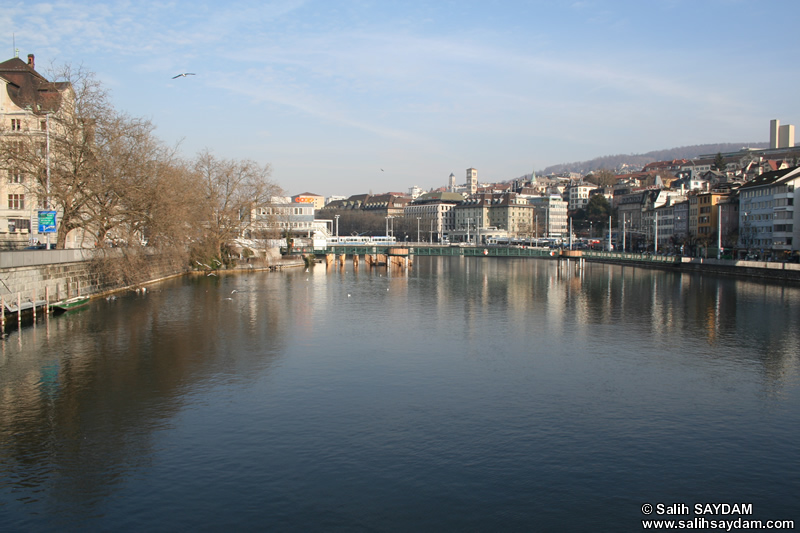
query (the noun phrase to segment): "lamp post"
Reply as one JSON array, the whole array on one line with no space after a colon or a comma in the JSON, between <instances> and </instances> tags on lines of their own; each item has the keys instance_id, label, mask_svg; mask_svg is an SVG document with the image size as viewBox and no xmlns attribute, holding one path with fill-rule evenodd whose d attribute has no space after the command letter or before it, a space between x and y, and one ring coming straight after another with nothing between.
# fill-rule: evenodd
<instances>
[{"instance_id":1,"label":"lamp post","mask_svg":"<svg viewBox=\"0 0 800 533\"><path fill-rule=\"evenodd\" d=\"M45 209L50 210L50 135L49 120L50 112L46 112L46 122L45 126L46 130L46 190ZM46 235L46 249L50 250L50 234L49 231Z\"/></svg>"},{"instance_id":2,"label":"lamp post","mask_svg":"<svg viewBox=\"0 0 800 533\"><path fill-rule=\"evenodd\" d=\"M624 253L626 250L626 234L627 220L624 213L623 214L623 241L622 252Z\"/></svg>"},{"instance_id":3,"label":"lamp post","mask_svg":"<svg viewBox=\"0 0 800 533\"><path fill-rule=\"evenodd\" d=\"M338 215L334 215L336 224L335 235L337 237L337 241L338 241L339 233L339 221L340 215L336 214Z\"/></svg>"},{"instance_id":4,"label":"lamp post","mask_svg":"<svg viewBox=\"0 0 800 533\"><path fill-rule=\"evenodd\" d=\"M721 259L721 205L717 202L717 207L718 229L718 237L717 258L718 260Z\"/></svg>"},{"instance_id":5,"label":"lamp post","mask_svg":"<svg viewBox=\"0 0 800 533\"><path fill-rule=\"evenodd\" d=\"M745 259L747 259L749 255L750 241L750 227L748 221L748 212L744 210L743 215L742 222L740 226L744 225L744 231L742 233L744 237L742 240L742 244L746 247L746 254Z\"/></svg>"},{"instance_id":6,"label":"lamp post","mask_svg":"<svg viewBox=\"0 0 800 533\"><path fill-rule=\"evenodd\" d=\"M654 210L654 255L657 255L658 251L658 212Z\"/></svg>"}]
</instances>

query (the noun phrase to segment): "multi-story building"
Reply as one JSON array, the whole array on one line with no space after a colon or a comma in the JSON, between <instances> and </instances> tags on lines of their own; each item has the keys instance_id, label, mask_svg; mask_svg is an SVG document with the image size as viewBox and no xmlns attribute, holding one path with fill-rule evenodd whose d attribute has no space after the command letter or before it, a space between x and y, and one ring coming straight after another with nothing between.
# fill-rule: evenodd
<instances>
[{"instance_id":1,"label":"multi-story building","mask_svg":"<svg viewBox=\"0 0 800 533\"><path fill-rule=\"evenodd\" d=\"M675 244L674 233L675 233L674 224L674 213L675 205L668 203L654 209L654 214L656 230L655 239L657 251L663 252L671 250Z\"/></svg>"},{"instance_id":2,"label":"multi-story building","mask_svg":"<svg viewBox=\"0 0 800 533\"><path fill-rule=\"evenodd\" d=\"M685 245L689 235L689 200L683 200L673 205L673 240L678 245Z\"/></svg>"},{"instance_id":3,"label":"multi-story building","mask_svg":"<svg viewBox=\"0 0 800 533\"><path fill-rule=\"evenodd\" d=\"M574 211L584 209L587 205L592 192L597 186L581 182L578 182L568 185L565 191L568 202L568 211Z\"/></svg>"},{"instance_id":4,"label":"multi-story building","mask_svg":"<svg viewBox=\"0 0 800 533\"><path fill-rule=\"evenodd\" d=\"M475 230L478 228L485 228L490 227L489 208L492 202L493 196L488 193L472 195L461 203L453 208L454 224L454 229L451 233L451 237L457 235L465 235L465 241L474 241ZM459 237L453 240L461 240Z\"/></svg>"},{"instance_id":5,"label":"multi-story building","mask_svg":"<svg viewBox=\"0 0 800 533\"><path fill-rule=\"evenodd\" d=\"M794 206L795 192L800 184L800 166L765 173L739 187L739 244L743 249L743 255L782 258L800 249L800 225L796 219Z\"/></svg>"},{"instance_id":6,"label":"multi-story building","mask_svg":"<svg viewBox=\"0 0 800 533\"><path fill-rule=\"evenodd\" d=\"M719 242L721 218L719 216L718 204L729 195L729 192L711 191L697 194L694 198L696 199L697 219L697 226L696 233L693 234L700 242L707 246L714 246Z\"/></svg>"},{"instance_id":7,"label":"multi-story building","mask_svg":"<svg viewBox=\"0 0 800 533\"><path fill-rule=\"evenodd\" d=\"M331 232L330 221L320 220L315 220L315 210L312 203L295 203L291 197L275 197L265 204L251 209L248 223L241 234L247 238L282 238L286 236L310 236L316 231Z\"/></svg>"},{"instance_id":8,"label":"multi-story building","mask_svg":"<svg viewBox=\"0 0 800 533\"><path fill-rule=\"evenodd\" d=\"M383 216L387 216L398 217L403 216L405 207L412 200L408 197L399 194L388 193L371 196L364 201L361 207L362 210L377 213Z\"/></svg>"},{"instance_id":9,"label":"multi-story building","mask_svg":"<svg viewBox=\"0 0 800 533\"><path fill-rule=\"evenodd\" d=\"M566 238L568 235L568 205L561 196L554 196L535 197L530 199L530 203L534 206L534 236L541 238Z\"/></svg>"},{"instance_id":10,"label":"multi-story building","mask_svg":"<svg viewBox=\"0 0 800 533\"><path fill-rule=\"evenodd\" d=\"M466 183L468 194L471 196L477 193L478 185L477 170L474 168L468 168L466 171Z\"/></svg>"},{"instance_id":11,"label":"multi-story building","mask_svg":"<svg viewBox=\"0 0 800 533\"><path fill-rule=\"evenodd\" d=\"M515 193L507 193L500 195L495 195L492 200L489 210L489 226L495 228L505 230L508 236L512 238L517 237L531 238L535 236L534 217L534 208L530 203L527 198L520 197Z\"/></svg>"},{"instance_id":12,"label":"multi-story building","mask_svg":"<svg viewBox=\"0 0 800 533\"><path fill-rule=\"evenodd\" d=\"M449 238L450 233L456 229L453 208L463 202L464 198L461 194L452 192L433 192L424 194L405 206L404 211L404 217L408 219L419 219L418 225L423 235L428 235L430 242L440 242L445 239Z\"/></svg>"},{"instance_id":13,"label":"multi-story building","mask_svg":"<svg viewBox=\"0 0 800 533\"><path fill-rule=\"evenodd\" d=\"M5 145L18 150L31 146L37 147L32 154L41 159L41 169L45 169L48 154L50 129L57 122L49 116L69 112L64 102L69 100L71 86L67 83L52 83L35 71L34 55L29 53L27 63L17 57L0 63L0 135ZM47 192L36 177L4 161L0 166L0 248L21 248L35 240L44 243L46 236L38 233L38 210L50 207L47 201ZM68 235L68 245L75 245L75 235ZM56 242L53 234L51 242Z\"/></svg>"},{"instance_id":14,"label":"multi-story building","mask_svg":"<svg viewBox=\"0 0 800 533\"><path fill-rule=\"evenodd\" d=\"M315 210L320 209L325 206L325 197L312 193L307 192L291 197L292 202L300 204L300 203L311 204Z\"/></svg>"}]
</instances>

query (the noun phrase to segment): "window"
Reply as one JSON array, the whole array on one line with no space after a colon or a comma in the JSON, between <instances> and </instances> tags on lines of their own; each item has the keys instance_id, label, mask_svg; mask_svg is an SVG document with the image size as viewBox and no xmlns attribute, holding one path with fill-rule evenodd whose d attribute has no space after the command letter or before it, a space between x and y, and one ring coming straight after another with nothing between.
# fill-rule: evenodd
<instances>
[{"instance_id":1,"label":"window","mask_svg":"<svg viewBox=\"0 0 800 533\"><path fill-rule=\"evenodd\" d=\"M19 184L24 182L24 177L22 173L19 169L13 169L9 172L8 183L15 183Z\"/></svg>"},{"instance_id":2,"label":"window","mask_svg":"<svg viewBox=\"0 0 800 533\"><path fill-rule=\"evenodd\" d=\"M22 231L26 231L30 232L30 219L17 219L9 218L8 221L8 232Z\"/></svg>"},{"instance_id":3,"label":"window","mask_svg":"<svg viewBox=\"0 0 800 533\"><path fill-rule=\"evenodd\" d=\"M21 210L25 208L24 194L8 194L8 209Z\"/></svg>"},{"instance_id":4,"label":"window","mask_svg":"<svg viewBox=\"0 0 800 533\"><path fill-rule=\"evenodd\" d=\"M14 131L21 131L21 119L11 119L11 130Z\"/></svg>"},{"instance_id":5,"label":"window","mask_svg":"<svg viewBox=\"0 0 800 533\"><path fill-rule=\"evenodd\" d=\"M47 122L46 120L42 120L41 122L40 120L40 127L41 131L46 131L47 129Z\"/></svg>"}]
</instances>

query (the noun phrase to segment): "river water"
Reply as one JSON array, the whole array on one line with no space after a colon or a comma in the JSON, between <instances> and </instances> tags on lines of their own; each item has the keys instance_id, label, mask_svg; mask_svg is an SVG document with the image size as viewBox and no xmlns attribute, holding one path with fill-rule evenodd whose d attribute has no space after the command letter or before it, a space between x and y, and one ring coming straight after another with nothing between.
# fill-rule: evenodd
<instances>
[{"instance_id":1,"label":"river water","mask_svg":"<svg viewBox=\"0 0 800 533\"><path fill-rule=\"evenodd\" d=\"M132 531L639 531L642 519L666 517L642 512L642 505L685 503L692 511L674 518L696 519L695 503L751 504L751 515L703 515L707 519L798 520L800 504L800 289L795 286L588 263L583 270L541 259L423 257L408 273L361 269L328 272L319 264L311 272L255 273L177 279L151 286L146 294L129 293L12 333L0 345L0 520L2 531L95 530Z\"/></svg>"}]
</instances>

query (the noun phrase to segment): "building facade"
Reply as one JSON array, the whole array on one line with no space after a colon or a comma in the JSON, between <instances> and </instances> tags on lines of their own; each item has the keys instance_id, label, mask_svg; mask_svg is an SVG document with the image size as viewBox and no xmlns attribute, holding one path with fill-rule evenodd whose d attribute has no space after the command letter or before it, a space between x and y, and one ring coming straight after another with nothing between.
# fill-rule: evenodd
<instances>
[{"instance_id":1,"label":"building facade","mask_svg":"<svg viewBox=\"0 0 800 533\"><path fill-rule=\"evenodd\" d=\"M422 195L412 202L404 207L404 217L408 219L418 219L418 226L422 236L428 236L427 240L431 242L441 242L449 238L450 234L456 229L453 208L463 202L464 198L461 194L450 192L433 192Z\"/></svg>"},{"instance_id":2,"label":"building facade","mask_svg":"<svg viewBox=\"0 0 800 533\"><path fill-rule=\"evenodd\" d=\"M52 83L35 71L34 55L29 53L27 63L17 57L0 63L0 135L5 149L24 152L31 166L39 166L39 176L32 174L17 166L9 159L4 158L0 165L0 247L7 249L21 248L37 242L45 242L48 237L55 243L55 234L49 235L39 234L38 215L40 209L52 209L48 202L47 191L40 177L48 172L50 131L56 123L50 116L68 112L68 103L72 87L66 83ZM78 232L73 232L68 238L68 247L76 245ZM38 159L38 164L30 160L34 158Z\"/></svg>"},{"instance_id":3,"label":"building facade","mask_svg":"<svg viewBox=\"0 0 800 533\"><path fill-rule=\"evenodd\" d=\"M798 227L794 202L796 189L800 184L800 166L768 172L742 185L739 189L739 245L742 249L740 254L748 257L784 259L797 253L800 248Z\"/></svg>"},{"instance_id":4,"label":"building facade","mask_svg":"<svg viewBox=\"0 0 800 533\"><path fill-rule=\"evenodd\" d=\"M548 238L563 239L568 237L568 203L560 196L551 196L536 197L529 199L534 208L534 237L541 238Z\"/></svg>"}]
</instances>

